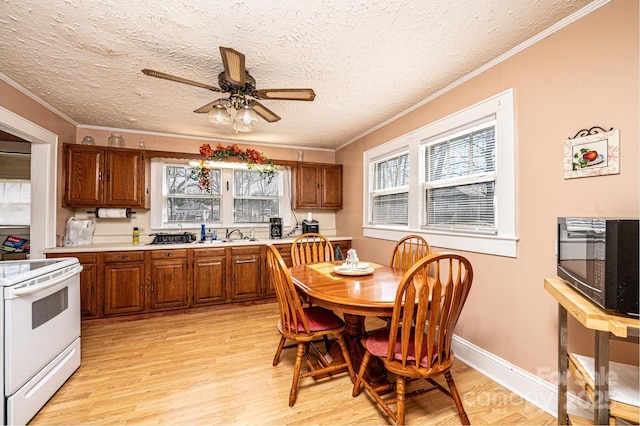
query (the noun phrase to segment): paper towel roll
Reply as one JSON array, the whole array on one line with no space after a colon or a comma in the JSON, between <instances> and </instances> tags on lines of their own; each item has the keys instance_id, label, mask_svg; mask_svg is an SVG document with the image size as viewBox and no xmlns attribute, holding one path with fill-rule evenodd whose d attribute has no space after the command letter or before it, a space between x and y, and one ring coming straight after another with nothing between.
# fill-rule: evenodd
<instances>
[{"instance_id":1,"label":"paper towel roll","mask_svg":"<svg viewBox=\"0 0 640 426\"><path fill-rule=\"evenodd\" d=\"M96 217L101 218L130 218L131 213L129 208L98 208L96 212Z\"/></svg>"}]
</instances>

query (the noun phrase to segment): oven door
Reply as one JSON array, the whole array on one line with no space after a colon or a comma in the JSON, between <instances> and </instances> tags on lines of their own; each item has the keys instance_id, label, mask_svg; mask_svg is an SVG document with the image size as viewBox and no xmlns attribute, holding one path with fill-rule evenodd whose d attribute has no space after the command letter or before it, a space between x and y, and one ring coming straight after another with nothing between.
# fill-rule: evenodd
<instances>
[{"instance_id":1,"label":"oven door","mask_svg":"<svg viewBox=\"0 0 640 426\"><path fill-rule=\"evenodd\" d=\"M77 267L67 268L63 274L52 273L34 280L27 285L16 285L4 288L4 300L5 316L4 327L5 343L4 347L5 355L4 371L5 375L5 397L10 396L60 354L80 336L80 299L79 274L82 268L78 263Z\"/></svg>"}]
</instances>

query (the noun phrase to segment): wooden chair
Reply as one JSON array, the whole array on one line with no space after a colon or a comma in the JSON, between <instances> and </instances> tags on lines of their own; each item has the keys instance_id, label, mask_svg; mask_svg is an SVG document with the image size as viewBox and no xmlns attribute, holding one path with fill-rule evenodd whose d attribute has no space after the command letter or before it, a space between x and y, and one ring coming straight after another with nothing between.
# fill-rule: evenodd
<instances>
[{"instance_id":1,"label":"wooden chair","mask_svg":"<svg viewBox=\"0 0 640 426\"><path fill-rule=\"evenodd\" d=\"M294 266L302 264L313 263L317 263L334 260L334 252L332 244L324 235L316 233L307 233L296 238L291 245L291 253L292 263Z\"/></svg>"},{"instance_id":2,"label":"wooden chair","mask_svg":"<svg viewBox=\"0 0 640 426\"><path fill-rule=\"evenodd\" d=\"M423 237L416 235L408 235L401 239L396 245L393 251L389 265L392 267L406 271L421 258L431 254L431 247Z\"/></svg>"},{"instance_id":3,"label":"wooden chair","mask_svg":"<svg viewBox=\"0 0 640 426\"><path fill-rule=\"evenodd\" d=\"M422 258L406 272L398 287L390 328L380 329L362 338L361 343L366 349L353 389L353 396L357 396L363 387L396 424L405 424L405 398L437 389L453 399L463 424L470 424L449 369L455 358L451 346L454 329L471 287L473 276L472 267L467 259L455 253L438 253ZM372 356L379 357L388 372L395 374L396 382L375 388L367 381L365 374ZM407 393L406 383L418 379L425 379L430 386L425 387L423 382L417 383L420 387ZM448 390L432 378L439 375L444 375L448 386ZM382 398L383 394L391 390L396 392ZM395 403L397 408L395 414L390 406ZM415 299L415 304L404 303Z\"/></svg>"},{"instance_id":4,"label":"wooden chair","mask_svg":"<svg viewBox=\"0 0 640 426\"><path fill-rule=\"evenodd\" d=\"M286 339L297 342L297 349L293 380L289 397L289 406L293 406L296 400L299 379L311 376L322 377L338 370L347 367L351 380L355 380L354 373L343 335L345 325L342 319L329 310L318 306L308 307L303 307L286 265L275 247L269 244L267 252L267 275L276 292L280 315L277 327L282 336L279 347L273 362L274 366L278 364L280 353ZM343 362L331 364L315 344L314 340L331 334L336 335L344 360ZM315 362L309 358L308 350L310 346L319 358ZM303 357L310 370L301 374L301 367Z\"/></svg>"},{"instance_id":5,"label":"wooden chair","mask_svg":"<svg viewBox=\"0 0 640 426\"><path fill-rule=\"evenodd\" d=\"M389 264L392 267L406 271L420 259L431 254L431 247L423 237L416 235L408 235L399 240L393 250ZM390 326L391 317L378 317L387 323L387 326Z\"/></svg>"}]
</instances>

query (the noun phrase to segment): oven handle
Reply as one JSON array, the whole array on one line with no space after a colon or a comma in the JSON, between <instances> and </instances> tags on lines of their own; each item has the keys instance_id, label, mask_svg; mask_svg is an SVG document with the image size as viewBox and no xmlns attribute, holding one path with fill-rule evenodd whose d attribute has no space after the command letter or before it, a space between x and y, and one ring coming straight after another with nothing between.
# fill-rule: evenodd
<instances>
[{"instance_id":1,"label":"oven handle","mask_svg":"<svg viewBox=\"0 0 640 426\"><path fill-rule=\"evenodd\" d=\"M29 286L13 289L11 291L12 295L16 297L22 297L30 295L41 291L54 286L66 280L72 276L79 273L83 269L81 265L76 265L67 271L62 275L52 280L43 283L38 285Z\"/></svg>"}]
</instances>

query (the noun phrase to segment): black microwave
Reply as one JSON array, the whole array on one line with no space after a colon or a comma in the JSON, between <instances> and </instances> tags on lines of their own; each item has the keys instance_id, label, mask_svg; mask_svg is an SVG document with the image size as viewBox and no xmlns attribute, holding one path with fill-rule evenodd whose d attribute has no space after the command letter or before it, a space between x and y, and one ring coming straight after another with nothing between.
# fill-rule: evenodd
<instances>
[{"instance_id":1,"label":"black microwave","mask_svg":"<svg viewBox=\"0 0 640 426\"><path fill-rule=\"evenodd\" d=\"M582 218L570 217L562 217L558 219L557 252L557 274L595 303L605 309L635 316L639 316L639 219Z\"/></svg>"}]
</instances>

